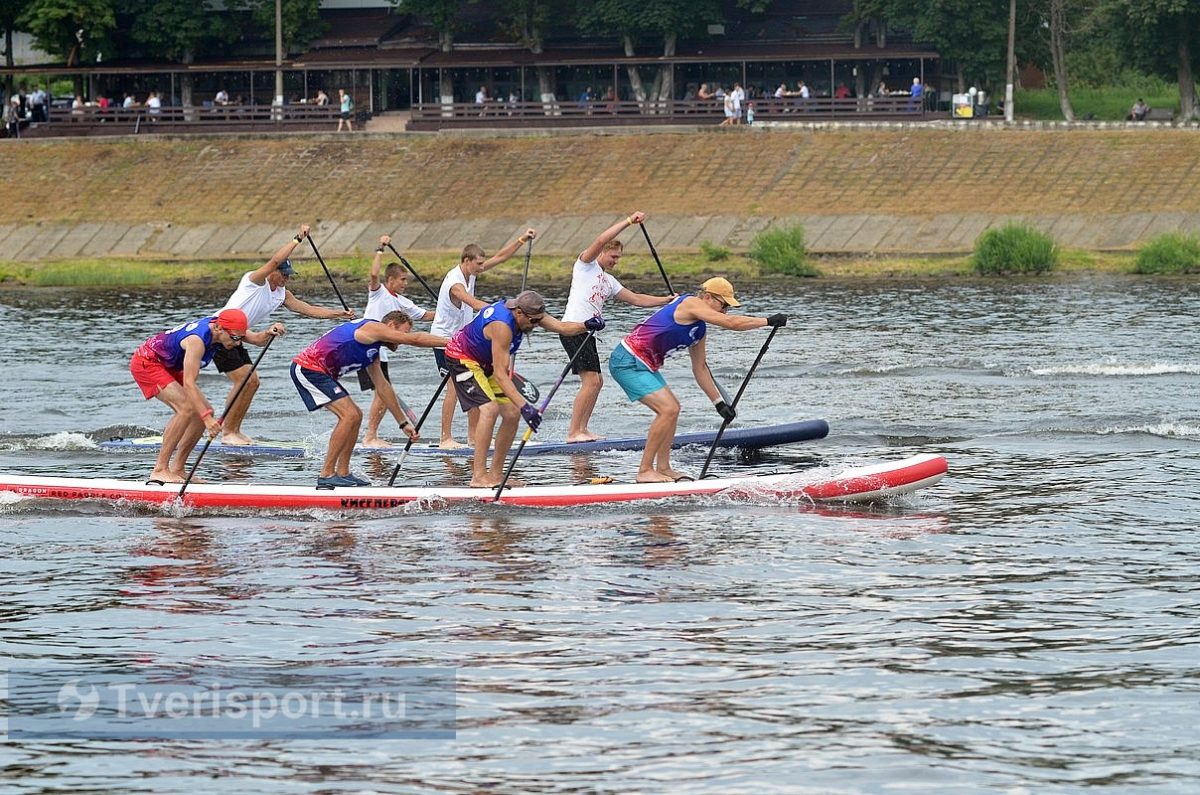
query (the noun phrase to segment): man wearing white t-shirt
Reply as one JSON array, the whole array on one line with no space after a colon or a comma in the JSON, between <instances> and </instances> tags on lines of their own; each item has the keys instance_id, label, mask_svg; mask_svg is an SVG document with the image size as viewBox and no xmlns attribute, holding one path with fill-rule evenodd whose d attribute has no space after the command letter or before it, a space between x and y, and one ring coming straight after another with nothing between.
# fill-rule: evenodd
<instances>
[{"instance_id":1,"label":"man wearing white t-shirt","mask_svg":"<svg viewBox=\"0 0 1200 795\"><path fill-rule=\"evenodd\" d=\"M611 298L639 307L660 307L670 302L675 296L659 296L637 293L622 286L612 273L623 253L623 244L615 238L627 228L644 222L646 215L639 210L602 232L574 263L571 287L567 307L562 318L564 322L582 322L591 317L602 315L605 302ZM572 369L581 378L581 387L576 397L566 441L570 443L592 441L604 438L591 433L588 425L603 384L598 353L594 336L559 336L568 356L573 356L582 345L584 349L575 360Z\"/></svg>"},{"instance_id":2,"label":"man wearing white t-shirt","mask_svg":"<svg viewBox=\"0 0 1200 795\"><path fill-rule=\"evenodd\" d=\"M294 273L289 258L296 248L309 234L310 226L306 224L301 226L298 234L285 244L261 268L245 274L224 308L242 310L253 325L261 323L281 305L300 315L321 319L354 319L354 313L350 311L328 309L309 304L297 298L285 287ZM226 374L232 381L230 399L245 379L250 379L235 404L228 407L222 425L222 443L231 446L243 446L253 444L254 440L241 433L241 425L260 383L257 372L253 372L249 356L241 345L215 354L212 360L219 372ZM283 324L274 324L271 328L282 334L284 330Z\"/></svg>"},{"instance_id":3,"label":"man wearing white t-shirt","mask_svg":"<svg viewBox=\"0 0 1200 795\"><path fill-rule=\"evenodd\" d=\"M435 314L432 310L425 310L402 294L408 285L409 273L401 263L393 262L382 270L382 259L385 249L391 242L390 236L382 235L374 256L369 278L367 305L363 313L364 319L382 321L383 317L394 311L402 312L413 321L432 321ZM392 444L378 437L378 429L388 408L374 386L367 368L357 371L361 391L375 391L367 416L367 428L362 441L363 447L390 448ZM387 346L379 348L382 375L390 381Z\"/></svg>"},{"instance_id":4,"label":"man wearing white t-shirt","mask_svg":"<svg viewBox=\"0 0 1200 795\"><path fill-rule=\"evenodd\" d=\"M490 304L475 298L475 277L507 260L523 245L536 237L535 229L530 229L489 258L480 246L473 243L464 247L459 263L448 271L441 285L430 334L449 338L469 323L475 314ZM465 446L453 439L452 426L457 401L453 380L447 384L441 415L441 431L439 446L443 449L457 449ZM439 371L444 377L447 372L444 349L435 348L434 353ZM469 415L468 439L475 439L474 415Z\"/></svg>"}]
</instances>

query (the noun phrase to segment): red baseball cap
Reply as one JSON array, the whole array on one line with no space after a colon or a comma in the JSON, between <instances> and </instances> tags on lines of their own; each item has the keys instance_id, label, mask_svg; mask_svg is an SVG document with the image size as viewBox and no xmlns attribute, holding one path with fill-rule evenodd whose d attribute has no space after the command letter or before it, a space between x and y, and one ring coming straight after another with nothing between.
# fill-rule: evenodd
<instances>
[{"instance_id":1,"label":"red baseball cap","mask_svg":"<svg viewBox=\"0 0 1200 795\"><path fill-rule=\"evenodd\" d=\"M229 332L240 335L245 333L248 328L248 320L245 314L241 309L223 309L216 317L216 322L219 327Z\"/></svg>"}]
</instances>

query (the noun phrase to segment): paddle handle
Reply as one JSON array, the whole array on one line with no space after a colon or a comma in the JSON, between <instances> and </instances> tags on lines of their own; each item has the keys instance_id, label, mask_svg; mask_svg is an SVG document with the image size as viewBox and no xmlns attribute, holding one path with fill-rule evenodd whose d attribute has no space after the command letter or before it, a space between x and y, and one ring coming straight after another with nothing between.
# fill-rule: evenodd
<instances>
[{"instance_id":1,"label":"paddle handle","mask_svg":"<svg viewBox=\"0 0 1200 795\"><path fill-rule=\"evenodd\" d=\"M593 338L596 332L589 331L584 341L574 352L557 380L544 399L538 413L543 415L551 400L564 381L589 339ZM532 436L533 428L528 428L522 438L520 445L510 459L502 480L498 486L492 501L498 501L506 484L525 445Z\"/></svg>"},{"instance_id":2,"label":"paddle handle","mask_svg":"<svg viewBox=\"0 0 1200 795\"><path fill-rule=\"evenodd\" d=\"M350 311L348 305L340 291L331 273L319 251L314 239L310 234L308 238L313 251L324 271L339 300L345 311Z\"/></svg>"},{"instance_id":3,"label":"paddle handle","mask_svg":"<svg viewBox=\"0 0 1200 795\"><path fill-rule=\"evenodd\" d=\"M414 429L418 434L421 428L446 386L449 379L449 372L442 379L433 397L424 410L419 419L415 421ZM393 486L402 466L408 455L415 440L410 437L407 442L400 458L398 461L388 482L389 487Z\"/></svg>"},{"instance_id":4,"label":"paddle handle","mask_svg":"<svg viewBox=\"0 0 1200 795\"><path fill-rule=\"evenodd\" d=\"M410 272L421 284L435 302L439 299L437 293L433 291L429 284L424 280L411 264L407 261L405 257L399 253L393 245L389 242L387 245L392 252Z\"/></svg>"},{"instance_id":5,"label":"paddle handle","mask_svg":"<svg viewBox=\"0 0 1200 795\"><path fill-rule=\"evenodd\" d=\"M730 406L735 409L757 367L764 357L779 327L775 325L772 329L740 386ZM722 424L717 433L700 473L700 479L705 477L713 457L721 439L731 421L726 419Z\"/></svg>"},{"instance_id":6,"label":"paddle handle","mask_svg":"<svg viewBox=\"0 0 1200 795\"><path fill-rule=\"evenodd\" d=\"M251 369L235 391L232 397L226 404L220 418L222 422L237 400L257 368L276 336L272 334L252 364ZM202 459L211 445L215 437L210 435L199 453L177 495L179 499L183 498L186 489L192 480Z\"/></svg>"},{"instance_id":7,"label":"paddle handle","mask_svg":"<svg viewBox=\"0 0 1200 795\"><path fill-rule=\"evenodd\" d=\"M643 234L668 290L668 294L674 295L675 291L649 235L644 222L639 225Z\"/></svg>"}]
</instances>

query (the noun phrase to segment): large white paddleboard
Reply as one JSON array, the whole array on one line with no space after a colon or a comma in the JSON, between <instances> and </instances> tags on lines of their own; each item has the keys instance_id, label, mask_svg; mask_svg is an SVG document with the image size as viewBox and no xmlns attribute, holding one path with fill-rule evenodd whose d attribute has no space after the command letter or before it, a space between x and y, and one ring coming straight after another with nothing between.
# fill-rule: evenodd
<instances>
[{"instance_id":1,"label":"large white paddleboard","mask_svg":"<svg viewBox=\"0 0 1200 795\"><path fill-rule=\"evenodd\" d=\"M936 484L947 472L947 461L938 455L918 455L899 461L849 469L817 477L801 472L648 484L614 483L556 486L530 486L507 489L500 498L501 503L520 506L557 507L683 497L805 499L817 502L867 502L915 491ZM182 502L187 507L222 509L328 509L342 511L393 509L415 504L432 507L454 503L492 503L494 490L457 487L351 487L322 490L312 486L197 484L187 487ZM173 503L179 497L180 485L151 485L129 480L0 475L0 491L35 500L81 500L157 504Z\"/></svg>"}]
</instances>

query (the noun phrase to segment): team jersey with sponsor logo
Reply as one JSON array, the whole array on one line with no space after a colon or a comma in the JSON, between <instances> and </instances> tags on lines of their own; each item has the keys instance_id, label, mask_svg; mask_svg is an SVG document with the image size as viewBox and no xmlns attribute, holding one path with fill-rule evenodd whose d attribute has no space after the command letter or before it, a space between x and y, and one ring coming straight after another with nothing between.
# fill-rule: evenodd
<instances>
[{"instance_id":1,"label":"team jersey with sponsor logo","mask_svg":"<svg viewBox=\"0 0 1200 795\"><path fill-rule=\"evenodd\" d=\"M486 307L467 325L452 336L446 350L446 355L461 360L473 361L483 366L486 372L490 373L492 365L492 352L491 341L483 335L485 327L491 323L500 322L506 324L512 332L512 342L509 349L510 355L515 354L523 341L523 334L517 327L512 311L506 308L502 299Z\"/></svg>"},{"instance_id":2,"label":"team jersey with sponsor logo","mask_svg":"<svg viewBox=\"0 0 1200 795\"><path fill-rule=\"evenodd\" d=\"M159 333L145 341L137 350L137 354L150 358L156 358L167 370L182 371L185 353L181 343L187 336L197 336L205 346L205 351L201 361L201 367L207 366L220 344L213 341L210 323L216 319L213 315L184 323Z\"/></svg>"},{"instance_id":3,"label":"team jersey with sponsor logo","mask_svg":"<svg viewBox=\"0 0 1200 795\"><path fill-rule=\"evenodd\" d=\"M706 336L706 322L699 320L690 324L679 324L674 317L675 310L688 295L681 295L638 324L623 340L623 344L629 351L652 371L658 371L665 359L677 352L691 347Z\"/></svg>"},{"instance_id":4,"label":"team jersey with sponsor logo","mask_svg":"<svg viewBox=\"0 0 1200 795\"><path fill-rule=\"evenodd\" d=\"M364 323L373 322L367 319L345 322L332 329L312 343L292 360L303 368L323 373L334 378L338 378L348 373L367 367L378 358L381 343L364 344L355 339L354 334Z\"/></svg>"}]
</instances>

